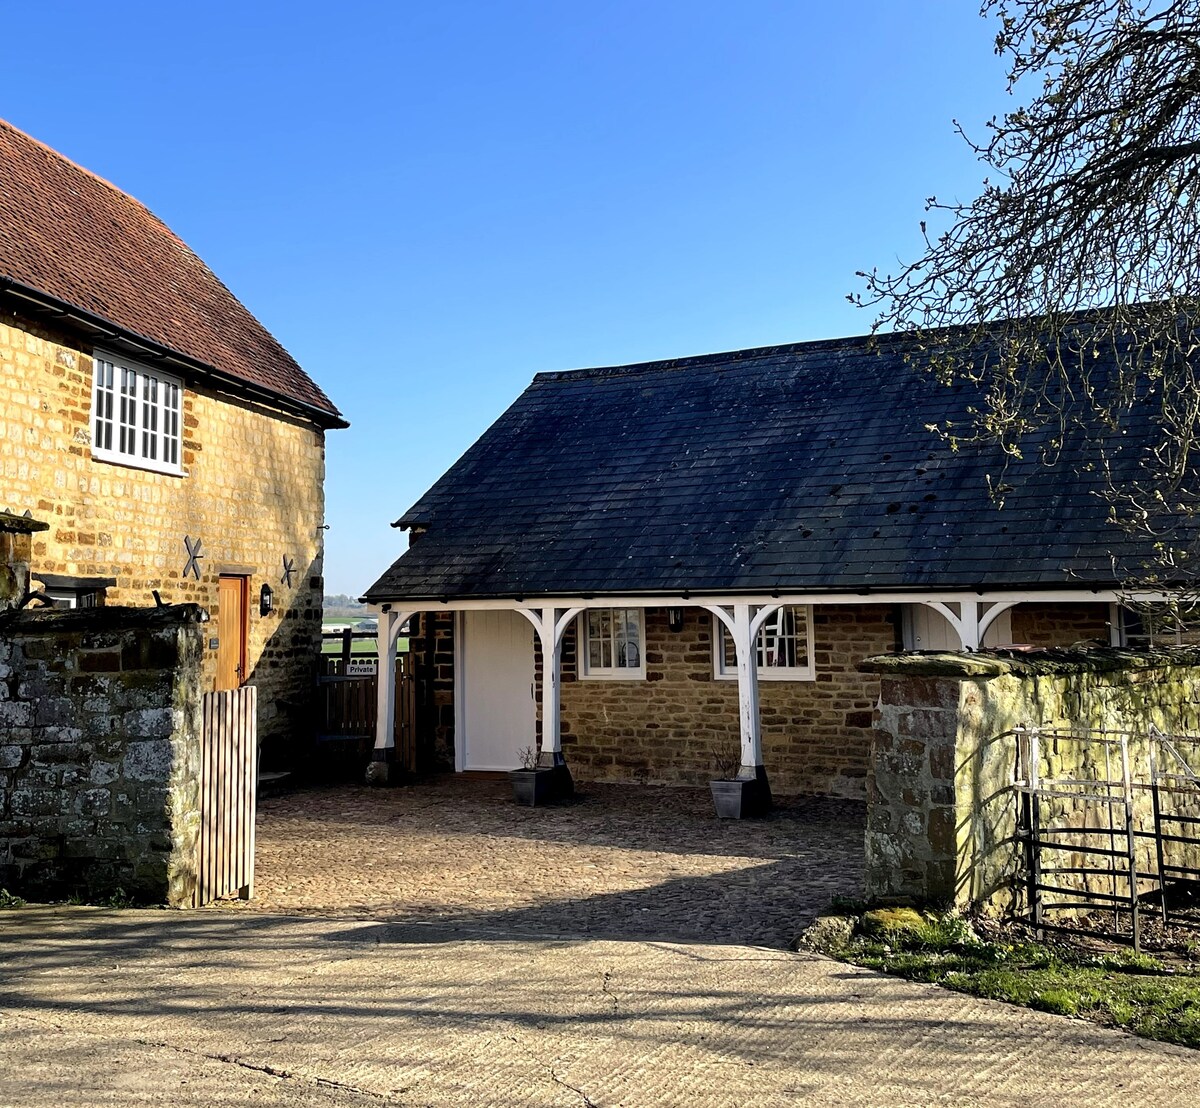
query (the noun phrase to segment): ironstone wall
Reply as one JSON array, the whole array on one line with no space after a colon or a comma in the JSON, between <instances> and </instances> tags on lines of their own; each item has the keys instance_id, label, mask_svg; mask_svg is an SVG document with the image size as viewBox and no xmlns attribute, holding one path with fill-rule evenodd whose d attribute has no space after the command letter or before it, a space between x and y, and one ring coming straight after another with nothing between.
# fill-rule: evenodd
<instances>
[{"instance_id":1,"label":"ironstone wall","mask_svg":"<svg viewBox=\"0 0 1200 1108\"><path fill-rule=\"evenodd\" d=\"M142 901L189 905L195 887L199 825L200 704L204 646L202 609L190 604L151 609L107 607L77 610L6 611L0 614L0 887L33 899L54 899L77 893L94 900L120 892Z\"/></svg>"},{"instance_id":2,"label":"ironstone wall","mask_svg":"<svg viewBox=\"0 0 1200 1108\"><path fill-rule=\"evenodd\" d=\"M1006 912L1026 908L1026 853L1019 831L1018 764L1015 728L1027 725L1129 731L1134 765L1145 766L1147 727L1195 734L1200 726L1200 650L1140 653L1111 648L1047 650L1023 656L1003 653L882 656L864 661L863 670L879 679L880 697L869 761L867 835L867 895L886 900L901 898ZM1042 776L1096 778L1098 752L1084 743L1046 741L1039 770ZM1139 809L1150 807L1149 793L1141 791Z\"/></svg>"}]
</instances>

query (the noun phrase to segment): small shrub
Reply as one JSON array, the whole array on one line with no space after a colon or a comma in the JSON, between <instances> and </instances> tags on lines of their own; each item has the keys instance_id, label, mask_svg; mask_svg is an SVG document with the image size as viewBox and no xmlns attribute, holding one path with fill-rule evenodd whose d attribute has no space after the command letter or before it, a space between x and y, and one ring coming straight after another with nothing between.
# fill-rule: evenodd
<instances>
[{"instance_id":1,"label":"small shrub","mask_svg":"<svg viewBox=\"0 0 1200 1108\"><path fill-rule=\"evenodd\" d=\"M12 909L24 907L27 902L21 897L11 893L7 889L0 887L0 909Z\"/></svg>"}]
</instances>

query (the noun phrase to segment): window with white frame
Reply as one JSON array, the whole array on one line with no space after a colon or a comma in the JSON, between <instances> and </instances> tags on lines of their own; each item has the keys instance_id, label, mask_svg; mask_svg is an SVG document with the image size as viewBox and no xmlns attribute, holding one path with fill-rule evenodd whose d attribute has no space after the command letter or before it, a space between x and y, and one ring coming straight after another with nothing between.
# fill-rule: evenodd
<instances>
[{"instance_id":1,"label":"window with white frame","mask_svg":"<svg viewBox=\"0 0 1200 1108\"><path fill-rule=\"evenodd\" d=\"M179 380L121 357L96 351L94 355L92 422L92 457L102 460L116 462L170 474L181 475L181 432L182 386Z\"/></svg>"},{"instance_id":2,"label":"window with white frame","mask_svg":"<svg viewBox=\"0 0 1200 1108\"><path fill-rule=\"evenodd\" d=\"M815 656L812 629L812 606L783 606L766 618L757 636L757 661L758 675L761 680L815 681ZM734 642L721 621L714 615L715 631L714 671L717 679L736 679L737 666Z\"/></svg>"},{"instance_id":3,"label":"window with white frame","mask_svg":"<svg viewBox=\"0 0 1200 1108\"><path fill-rule=\"evenodd\" d=\"M579 622L580 660L579 675L586 678L635 680L645 678L645 668L643 641L643 614L641 608L599 608L588 610L581 614Z\"/></svg>"},{"instance_id":4,"label":"window with white frame","mask_svg":"<svg viewBox=\"0 0 1200 1108\"><path fill-rule=\"evenodd\" d=\"M1136 649L1193 645L1200 643L1200 607L1193 605L1136 604L1132 605L1113 605L1110 610L1115 618L1113 644Z\"/></svg>"}]
</instances>

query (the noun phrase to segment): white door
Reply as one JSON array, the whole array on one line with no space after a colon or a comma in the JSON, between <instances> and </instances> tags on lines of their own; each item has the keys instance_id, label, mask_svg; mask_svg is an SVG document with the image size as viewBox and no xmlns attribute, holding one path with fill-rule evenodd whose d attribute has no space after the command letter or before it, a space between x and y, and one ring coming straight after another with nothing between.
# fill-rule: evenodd
<instances>
[{"instance_id":1,"label":"white door","mask_svg":"<svg viewBox=\"0 0 1200 1108\"><path fill-rule=\"evenodd\" d=\"M469 770L507 770L519 767L521 751L536 745L536 715L533 694L534 670L533 627L519 612L501 611L464 612L461 617L461 645L456 683L458 690L458 768Z\"/></svg>"},{"instance_id":2,"label":"white door","mask_svg":"<svg viewBox=\"0 0 1200 1108\"><path fill-rule=\"evenodd\" d=\"M907 605L904 632L904 645L907 650L942 651L957 652L961 650L961 641L957 633L941 613L925 604ZM985 632L982 643L985 648L1012 643L1011 608L1001 613L989 626Z\"/></svg>"}]
</instances>

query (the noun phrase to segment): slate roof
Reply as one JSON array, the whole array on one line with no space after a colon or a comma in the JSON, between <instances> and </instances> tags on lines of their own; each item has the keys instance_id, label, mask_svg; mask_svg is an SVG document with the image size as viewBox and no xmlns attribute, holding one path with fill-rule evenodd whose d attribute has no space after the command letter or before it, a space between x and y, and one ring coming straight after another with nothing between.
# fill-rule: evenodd
<instances>
[{"instance_id":1,"label":"slate roof","mask_svg":"<svg viewBox=\"0 0 1200 1108\"><path fill-rule=\"evenodd\" d=\"M140 202L0 119L0 289L9 282L68 305L216 371L216 375L295 403L326 426L345 426L334 404L287 352L184 243Z\"/></svg>"},{"instance_id":2,"label":"slate roof","mask_svg":"<svg viewBox=\"0 0 1200 1108\"><path fill-rule=\"evenodd\" d=\"M945 386L904 362L905 339L884 336L877 349L865 338L830 340L612 368L541 374L487 432L396 524L425 530L367 593L369 600L709 592L762 592L1113 587L1124 567L1148 553L1108 522L1099 478L1075 471L1085 445L1069 443L1060 465L1040 466L1034 449L1005 475L1013 487L1001 509L990 498L985 475L1002 473L997 451L949 448L926 425L962 416L970 386ZM1136 444L1140 417L1129 417L1126 441ZM1126 450L1121 465L1136 465L1138 450Z\"/></svg>"}]
</instances>

